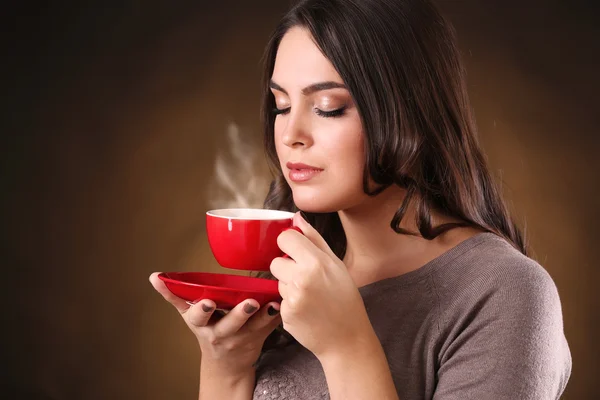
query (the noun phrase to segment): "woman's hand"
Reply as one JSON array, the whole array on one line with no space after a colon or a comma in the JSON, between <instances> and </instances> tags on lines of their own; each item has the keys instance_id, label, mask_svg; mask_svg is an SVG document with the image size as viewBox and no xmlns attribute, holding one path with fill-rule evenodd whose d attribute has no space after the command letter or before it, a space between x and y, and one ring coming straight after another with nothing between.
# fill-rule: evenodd
<instances>
[{"instance_id":1,"label":"woman's hand","mask_svg":"<svg viewBox=\"0 0 600 400\"><path fill-rule=\"evenodd\" d=\"M276 258L271 265L271 272L279 281L279 291L283 299L281 306L281 314L284 328L301 344L313 353L320 359L328 354L352 351L353 346L359 345L364 341L372 341L376 338L369 320L360 294L344 263L334 254L320 234L297 213L294 217L294 225L302 230L303 234L293 230L284 231L278 238L278 245L290 258Z\"/></svg>"},{"instance_id":2,"label":"woman's hand","mask_svg":"<svg viewBox=\"0 0 600 400\"><path fill-rule=\"evenodd\" d=\"M281 320L278 312L280 305L276 303L271 303L259 310L259 303L253 299L246 300L220 318L215 312L216 305L213 300L205 299L191 306L182 299L172 294L158 277L158 273L153 273L150 277L150 281L156 290L170 303L178 310L185 322L198 340L202 354L202 364L210 363L211 369L217 369L233 376L246 374L252 367L259 357L264 342L268 335L277 327Z\"/></svg>"}]
</instances>

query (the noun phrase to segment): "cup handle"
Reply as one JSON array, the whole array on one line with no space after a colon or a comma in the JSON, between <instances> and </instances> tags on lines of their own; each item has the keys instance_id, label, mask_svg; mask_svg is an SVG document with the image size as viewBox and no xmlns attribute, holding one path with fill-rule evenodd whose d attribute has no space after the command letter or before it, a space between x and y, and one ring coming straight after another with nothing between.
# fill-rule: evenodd
<instances>
[{"instance_id":1,"label":"cup handle","mask_svg":"<svg viewBox=\"0 0 600 400\"><path fill-rule=\"evenodd\" d=\"M289 230L295 230L300 233L303 234L302 230L298 227L296 226L292 226L287 228L286 228L281 232ZM292 259L288 255L284 253L282 257L286 259Z\"/></svg>"}]
</instances>

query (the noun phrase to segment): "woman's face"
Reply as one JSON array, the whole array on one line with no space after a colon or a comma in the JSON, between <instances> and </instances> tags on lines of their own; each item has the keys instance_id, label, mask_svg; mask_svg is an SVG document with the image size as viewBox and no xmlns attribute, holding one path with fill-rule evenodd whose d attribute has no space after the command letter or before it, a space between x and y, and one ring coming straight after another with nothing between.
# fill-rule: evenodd
<instances>
[{"instance_id":1,"label":"woman's face","mask_svg":"<svg viewBox=\"0 0 600 400\"><path fill-rule=\"evenodd\" d=\"M351 208L362 202L366 196L363 190L364 152L364 137L360 116L349 92L333 66L314 43L309 32L301 28L291 28L282 39L277 54L271 82L271 89L275 99L277 114L274 127L276 149L283 173L292 190L295 204L302 210L308 212L332 212Z\"/></svg>"}]
</instances>

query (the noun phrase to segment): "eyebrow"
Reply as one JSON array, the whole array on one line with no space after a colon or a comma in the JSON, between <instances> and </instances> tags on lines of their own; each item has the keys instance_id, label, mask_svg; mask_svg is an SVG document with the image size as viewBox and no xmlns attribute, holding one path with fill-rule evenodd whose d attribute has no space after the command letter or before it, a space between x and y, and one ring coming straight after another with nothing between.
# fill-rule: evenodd
<instances>
[{"instance_id":1,"label":"eyebrow","mask_svg":"<svg viewBox=\"0 0 600 400\"><path fill-rule=\"evenodd\" d=\"M303 95L307 96L316 92L331 89L338 88L347 89L345 85L343 84L331 81L327 81L325 82L321 82L310 85L301 90ZM288 92L279 85L272 80L270 80L269 86L273 89L280 91L288 95Z\"/></svg>"}]
</instances>

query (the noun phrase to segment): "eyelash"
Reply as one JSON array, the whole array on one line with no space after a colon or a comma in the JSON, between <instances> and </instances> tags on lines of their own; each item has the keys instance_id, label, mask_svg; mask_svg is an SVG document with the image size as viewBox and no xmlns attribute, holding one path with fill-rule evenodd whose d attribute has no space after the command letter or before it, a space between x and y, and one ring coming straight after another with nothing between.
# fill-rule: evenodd
<instances>
[{"instance_id":1,"label":"eyelash","mask_svg":"<svg viewBox=\"0 0 600 400\"><path fill-rule=\"evenodd\" d=\"M315 113L320 116L326 118L335 118L344 115L345 111L346 111L346 107L343 107L336 110L330 111L323 111L317 108L314 108ZM275 115L281 115L289 113L290 109L289 107L285 109L280 109L276 108L272 110Z\"/></svg>"}]
</instances>

